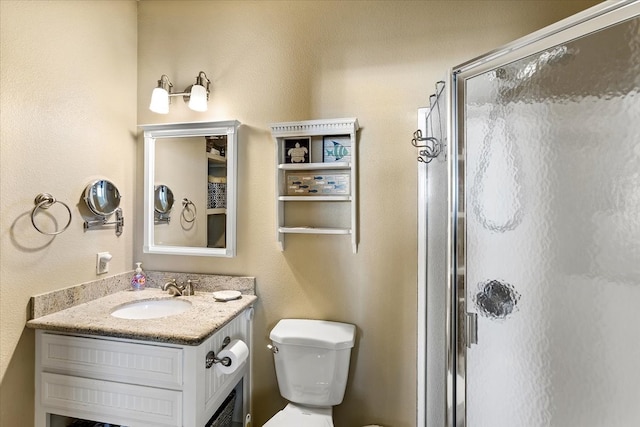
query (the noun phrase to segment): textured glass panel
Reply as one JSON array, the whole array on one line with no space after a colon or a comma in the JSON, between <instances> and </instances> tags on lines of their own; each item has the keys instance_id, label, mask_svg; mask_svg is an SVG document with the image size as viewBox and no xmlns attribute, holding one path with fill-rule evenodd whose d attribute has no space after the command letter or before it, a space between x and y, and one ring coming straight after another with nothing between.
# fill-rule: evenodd
<instances>
[{"instance_id":1,"label":"textured glass panel","mask_svg":"<svg viewBox=\"0 0 640 427\"><path fill-rule=\"evenodd\" d=\"M478 343L467 351L467 425L473 427L627 427L640 425L640 20L635 18L466 80L464 135L466 140L466 295L469 310L478 313Z\"/></svg>"}]
</instances>

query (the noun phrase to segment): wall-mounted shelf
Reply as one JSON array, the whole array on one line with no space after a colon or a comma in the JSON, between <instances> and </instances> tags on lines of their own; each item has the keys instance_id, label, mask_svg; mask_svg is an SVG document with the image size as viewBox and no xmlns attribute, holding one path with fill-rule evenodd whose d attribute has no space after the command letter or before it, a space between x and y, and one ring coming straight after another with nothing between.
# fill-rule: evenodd
<instances>
[{"instance_id":1,"label":"wall-mounted shelf","mask_svg":"<svg viewBox=\"0 0 640 427\"><path fill-rule=\"evenodd\" d=\"M271 125L271 131L276 143L276 237L281 250L284 250L284 234L305 234L350 235L353 253L357 253L357 140L356 136L359 126L356 118L317 120L277 123ZM326 225L327 218L345 218L341 223ZM322 224L316 223L322 217ZM305 214L312 211L312 215ZM338 210L340 214L334 215Z\"/></svg>"},{"instance_id":2,"label":"wall-mounted shelf","mask_svg":"<svg viewBox=\"0 0 640 427\"><path fill-rule=\"evenodd\" d=\"M213 215L226 214L227 211L226 208L209 208L206 213L208 214L206 215Z\"/></svg>"},{"instance_id":3,"label":"wall-mounted shelf","mask_svg":"<svg viewBox=\"0 0 640 427\"><path fill-rule=\"evenodd\" d=\"M351 229L341 228L326 228L304 227L279 227L279 233L302 234L351 234Z\"/></svg>"},{"instance_id":4,"label":"wall-mounted shelf","mask_svg":"<svg viewBox=\"0 0 640 427\"><path fill-rule=\"evenodd\" d=\"M218 164L222 166L227 163L227 157L223 156L217 154L207 153L207 157L210 164Z\"/></svg>"},{"instance_id":5,"label":"wall-mounted shelf","mask_svg":"<svg viewBox=\"0 0 640 427\"><path fill-rule=\"evenodd\" d=\"M317 163L295 164L279 164L278 167L279 169L288 170L328 170L332 169L341 170L346 170L351 169L352 165L351 163L339 162L335 162L333 163Z\"/></svg>"},{"instance_id":6,"label":"wall-mounted shelf","mask_svg":"<svg viewBox=\"0 0 640 427\"><path fill-rule=\"evenodd\" d=\"M312 201L316 202L323 201L351 201L353 197L349 196L279 196L277 200L284 201L298 201L296 202Z\"/></svg>"}]
</instances>

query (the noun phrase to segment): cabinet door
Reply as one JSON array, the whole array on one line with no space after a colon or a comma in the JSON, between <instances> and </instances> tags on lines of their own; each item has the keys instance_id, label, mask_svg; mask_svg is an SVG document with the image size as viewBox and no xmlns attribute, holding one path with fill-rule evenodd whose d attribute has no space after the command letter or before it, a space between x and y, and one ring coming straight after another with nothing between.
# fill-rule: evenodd
<instances>
[{"instance_id":1,"label":"cabinet door","mask_svg":"<svg viewBox=\"0 0 640 427\"><path fill-rule=\"evenodd\" d=\"M209 369L205 369L205 402L206 406L212 405L217 407L230 391L245 372L249 362L247 360L232 374L223 374L219 372L215 364ZM245 314L235 317L233 321L226 325L205 343L199 350L201 354L205 354L211 351L218 354L223 347L226 336L231 340L242 340L248 344ZM221 401L215 403L213 400Z\"/></svg>"}]
</instances>

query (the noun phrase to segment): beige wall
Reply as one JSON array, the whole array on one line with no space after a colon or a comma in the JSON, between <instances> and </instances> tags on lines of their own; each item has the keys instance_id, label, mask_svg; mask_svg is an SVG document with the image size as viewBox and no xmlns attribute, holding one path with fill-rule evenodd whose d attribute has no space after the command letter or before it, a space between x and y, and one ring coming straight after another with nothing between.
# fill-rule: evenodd
<instances>
[{"instance_id":1,"label":"beige wall","mask_svg":"<svg viewBox=\"0 0 640 427\"><path fill-rule=\"evenodd\" d=\"M142 122L239 119L244 125L240 131L238 255L234 260L144 256L135 248L147 267L256 275L259 299L254 326L254 419L258 427L286 403L278 394L271 354L265 350L269 330L283 317L316 317L355 323L359 329L345 402L334 410L337 427L376 423L398 427L415 426L416 389L416 155L409 142L416 125L416 107L425 105L436 81L444 76L446 69L585 8L589 2L462 1L354 2L307 1L279 2L171 2L146 0L139 3L138 118ZM359 254L352 255L347 236L286 236L286 251L279 252L275 243L273 141L268 130L271 122L353 116L360 120ZM201 69L214 81L209 113L192 113L180 100L166 117L148 112L148 100L156 80L166 72L179 90L187 86Z\"/></svg>"},{"instance_id":2,"label":"beige wall","mask_svg":"<svg viewBox=\"0 0 640 427\"><path fill-rule=\"evenodd\" d=\"M98 2L58 1L1 1L0 6L0 65L1 69L0 140L1 241L0 246L0 376L0 426L32 426L34 382L34 333L25 328L29 296L95 279L95 260L97 251L112 252L111 274L132 269L135 229L138 223L133 211L136 194L136 121L137 30L135 1ZM77 206L85 186L95 178L107 178L118 186L123 196L122 203L125 219L124 233L117 238L113 229L83 232L83 220ZM48 192L71 207L73 221L65 232L55 237L41 235L32 226L30 216L35 196L42 192ZM60 225L66 224L66 211L58 206L49 209ZM44 214L36 217L42 229L51 225Z\"/></svg>"},{"instance_id":3,"label":"beige wall","mask_svg":"<svg viewBox=\"0 0 640 427\"><path fill-rule=\"evenodd\" d=\"M1 125L0 182L2 239L0 249L1 382L0 425L29 426L33 403L33 333L24 329L29 295L95 279L95 252L108 250L114 255L110 274L128 271L138 259L145 268L257 276L258 302L254 326L254 424L258 426L285 404L278 394L270 353L264 350L270 328L282 317L316 317L351 322L359 327L345 402L334 410L337 427L375 423L398 427L415 426L416 228L415 154L408 141L415 128L416 107L425 105L435 82L452 66L592 5L596 1L415 1L403 2L257 1L85 1L22 2L2 0L1 4ZM142 255L142 144L134 139L137 123L240 119L238 255L235 259ZM275 244L273 142L267 129L270 122L352 116L360 120L360 241L358 254L352 255L348 238L340 236L288 236L284 253ZM86 183L97 176L111 179L122 189L126 224L124 234L117 239L112 230L84 232L76 204ZM188 85L201 69L214 81L209 112L196 114L177 101L166 117L148 111L149 94L162 73L169 75L179 91ZM56 238L40 236L28 220L35 195L45 190L71 206L74 217L71 228Z\"/></svg>"}]
</instances>

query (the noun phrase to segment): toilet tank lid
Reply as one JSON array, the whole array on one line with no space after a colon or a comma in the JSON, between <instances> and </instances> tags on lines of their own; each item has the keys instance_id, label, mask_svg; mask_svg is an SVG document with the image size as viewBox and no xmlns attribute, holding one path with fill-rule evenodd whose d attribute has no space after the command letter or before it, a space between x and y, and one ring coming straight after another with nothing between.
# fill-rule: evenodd
<instances>
[{"instance_id":1,"label":"toilet tank lid","mask_svg":"<svg viewBox=\"0 0 640 427\"><path fill-rule=\"evenodd\" d=\"M273 342L282 344L306 346L339 350L353 347L355 338L355 325L323 320L303 319L281 319L270 333L270 338Z\"/></svg>"}]
</instances>

